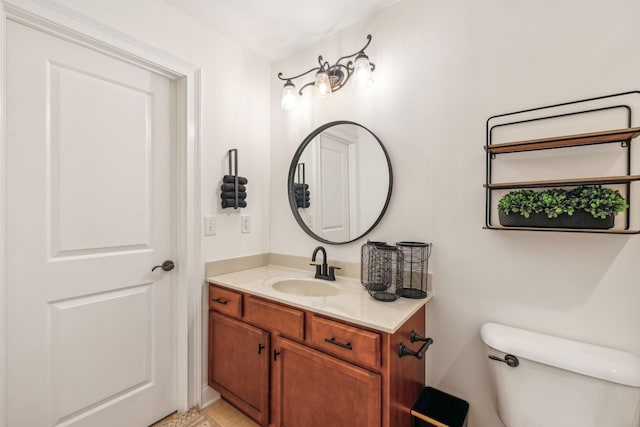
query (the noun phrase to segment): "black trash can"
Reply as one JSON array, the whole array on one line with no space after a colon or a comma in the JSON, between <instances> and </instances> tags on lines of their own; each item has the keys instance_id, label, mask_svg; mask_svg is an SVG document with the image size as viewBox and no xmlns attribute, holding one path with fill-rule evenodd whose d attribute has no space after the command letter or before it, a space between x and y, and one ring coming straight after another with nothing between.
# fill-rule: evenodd
<instances>
[{"instance_id":1,"label":"black trash can","mask_svg":"<svg viewBox=\"0 0 640 427\"><path fill-rule=\"evenodd\" d=\"M469 408L469 404L464 400L431 387L425 387L421 393L418 399L412 408L411 413L414 418L414 427L467 427L467 416Z\"/></svg>"}]
</instances>

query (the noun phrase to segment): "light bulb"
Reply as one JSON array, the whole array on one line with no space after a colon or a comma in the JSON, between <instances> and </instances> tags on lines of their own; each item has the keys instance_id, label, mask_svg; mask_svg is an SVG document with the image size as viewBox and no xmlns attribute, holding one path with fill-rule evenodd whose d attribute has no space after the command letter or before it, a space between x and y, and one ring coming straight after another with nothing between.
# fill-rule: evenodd
<instances>
[{"instance_id":1,"label":"light bulb","mask_svg":"<svg viewBox=\"0 0 640 427\"><path fill-rule=\"evenodd\" d=\"M354 64L353 81L353 86L357 88L364 88L368 86L373 83L371 65L368 58L365 54L362 53L357 56Z\"/></svg>"},{"instance_id":2,"label":"light bulb","mask_svg":"<svg viewBox=\"0 0 640 427\"><path fill-rule=\"evenodd\" d=\"M285 110L291 110L295 104L297 96L294 84L289 80L287 80L283 88L281 104L281 108Z\"/></svg>"},{"instance_id":3,"label":"light bulb","mask_svg":"<svg viewBox=\"0 0 640 427\"><path fill-rule=\"evenodd\" d=\"M332 91L328 73L327 71L318 71L316 75L315 86L319 95L323 97L330 93Z\"/></svg>"}]
</instances>

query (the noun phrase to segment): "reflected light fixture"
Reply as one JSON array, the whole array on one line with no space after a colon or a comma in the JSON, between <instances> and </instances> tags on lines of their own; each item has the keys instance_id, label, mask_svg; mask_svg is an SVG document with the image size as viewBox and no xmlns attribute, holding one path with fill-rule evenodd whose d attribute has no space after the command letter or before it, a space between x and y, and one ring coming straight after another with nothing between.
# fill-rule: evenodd
<instances>
[{"instance_id":1,"label":"reflected light fixture","mask_svg":"<svg viewBox=\"0 0 640 427\"><path fill-rule=\"evenodd\" d=\"M372 83L372 74L375 69L375 64L371 63L368 57L365 53L365 50L369 45L373 36L367 34L367 42L360 50L353 54L340 57L332 66L320 56L318 56L318 64L320 65L313 68L298 75L290 77L284 77L281 71L277 77L285 82L282 95L281 107L286 110L290 110L296 102L296 92L293 80L304 76L315 71L315 77L314 81L304 84L297 93L301 96L303 94L303 90L309 86L314 85L319 96L323 97L342 88L353 75L353 85L358 88L366 87Z\"/></svg>"}]
</instances>

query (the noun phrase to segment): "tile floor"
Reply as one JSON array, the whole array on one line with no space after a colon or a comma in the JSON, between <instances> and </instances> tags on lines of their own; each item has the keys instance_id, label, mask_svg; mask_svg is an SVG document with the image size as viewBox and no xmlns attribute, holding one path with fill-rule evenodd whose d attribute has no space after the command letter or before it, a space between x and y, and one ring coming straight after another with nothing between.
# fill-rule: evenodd
<instances>
[{"instance_id":1,"label":"tile floor","mask_svg":"<svg viewBox=\"0 0 640 427\"><path fill-rule=\"evenodd\" d=\"M202 413L213 421L218 423L222 427L259 427L259 425L242 413L230 404L222 399L220 399L201 411Z\"/></svg>"}]
</instances>

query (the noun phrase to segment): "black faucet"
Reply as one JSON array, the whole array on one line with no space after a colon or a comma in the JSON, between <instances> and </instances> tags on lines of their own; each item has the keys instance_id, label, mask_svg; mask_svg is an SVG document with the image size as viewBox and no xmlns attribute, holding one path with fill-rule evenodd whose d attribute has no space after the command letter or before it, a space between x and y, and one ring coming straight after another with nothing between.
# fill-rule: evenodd
<instances>
[{"instance_id":1,"label":"black faucet","mask_svg":"<svg viewBox=\"0 0 640 427\"><path fill-rule=\"evenodd\" d=\"M335 281L335 270L341 267L328 266L327 260L327 256L325 248L321 246L319 246L314 249L311 261L313 262L309 265L313 265L316 267L316 271L315 278L324 280ZM323 256L323 260L322 264L315 263L318 251L321 251Z\"/></svg>"}]
</instances>

